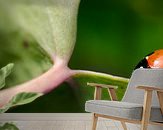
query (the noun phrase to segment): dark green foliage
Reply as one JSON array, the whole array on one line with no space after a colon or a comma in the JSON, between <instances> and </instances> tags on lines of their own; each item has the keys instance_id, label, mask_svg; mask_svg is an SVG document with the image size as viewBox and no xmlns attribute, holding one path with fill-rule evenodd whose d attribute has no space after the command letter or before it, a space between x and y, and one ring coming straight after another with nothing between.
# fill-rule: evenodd
<instances>
[{"instance_id":1,"label":"dark green foliage","mask_svg":"<svg viewBox=\"0 0 163 130\"><path fill-rule=\"evenodd\" d=\"M19 130L14 124L10 123L6 123L2 126L0 126L0 130Z\"/></svg>"}]
</instances>

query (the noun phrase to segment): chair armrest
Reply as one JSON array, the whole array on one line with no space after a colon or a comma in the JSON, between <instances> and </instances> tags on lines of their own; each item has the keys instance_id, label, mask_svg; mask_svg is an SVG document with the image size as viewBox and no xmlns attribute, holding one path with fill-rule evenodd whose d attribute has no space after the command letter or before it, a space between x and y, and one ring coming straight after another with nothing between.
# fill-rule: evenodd
<instances>
[{"instance_id":1,"label":"chair armrest","mask_svg":"<svg viewBox=\"0 0 163 130\"><path fill-rule=\"evenodd\" d=\"M151 103L153 90L154 91L158 92L157 93L158 98L162 114L163 114L163 101L162 103L163 99L163 89L158 87L154 87L144 86L139 86L136 88L145 90L144 100L144 104L143 109L144 107L143 112L143 116L144 120L143 118L142 121L145 120L145 117L148 116L148 121L146 120L148 123L149 121L150 114L151 108Z\"/></svg>"},{"instance_id":2,"label":"chair armrest","mask_svg":"<svg viewBox=\"0 0 163 130\"><path fill-rule=\"evenodd\" d=\"M108 85L104 84L92 83L87 83L88 86L97 87L105 88L110 89L117 89L118 87L119 86Z\"/></svg>"},{"instance_id":3,"label":"chair armrest","mask_svg":"<svg viewBox=\"0 0 163 130\"><path fill-rule=\"evenodd\" d=\"M156 91L163 92L163 89L161 88L155 87L143 86L138 86L137 89L142 89L146 91Z\"/></svg>"},{"instance_id":4,"label":"chair armrest","mask_svg":"<svg viewBox=\"0 0 163 130\"><path fill-rule=\"evenodd\" d=\"M119 88L118 87L118 86L107 85L105 84L91 83L87 83L87 85L95 87L94 99L97 100L101 99L101 89L104 88L108 89L109 97L110 95L111 100L116 101L117 101L117 98L115 89Z\"/></svg>"},{"instance_id":5,"label":"chair armrest","mask_svg":"<svg viewBox=\"0 0 163 130\"><path fill-rule=\"evenodd\" d=\"M144 102L143 107L142 118L141 122L143 126L141 127L146 126L149 124L150 119L151 107L152 101L152 97L153 89L149 89L149 86L147 89L146 87L144 88L145 87L139 89L144 89L145 90L144 97Z\"/></svg>"}]
</instances>

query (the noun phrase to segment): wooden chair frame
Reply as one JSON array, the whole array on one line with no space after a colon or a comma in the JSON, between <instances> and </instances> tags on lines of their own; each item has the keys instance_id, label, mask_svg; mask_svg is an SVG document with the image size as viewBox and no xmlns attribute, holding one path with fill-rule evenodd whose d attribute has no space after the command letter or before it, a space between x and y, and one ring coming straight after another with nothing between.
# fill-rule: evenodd
<instances>
[{"instance_id":1,"label":"wooden chair frame","mask_svg":"<svg viewBox=\"0 0 163 130\"><path fill-rule=\"evenodd\" d=\"M94 113L93 114L92 130L96 130L98 119L98 117L101 117L115 120L120 121L124 130L127 130L126 122L127 123L141 124L141 130L147 130L148 124L154 125L158 125L163 126L163 123L155 122L150 122L150 115L151 111L152 95L153 91L156 91L159 100L161 112L163 113L163 102L160 101L163 101L163 89L154 87L142 86L138 86L137 88L145 91L144 98L143 111L142 116L142 120L132 120L116 117L110 116ZM108 89L108 92L110 97L112 101L117 101L116 90L119 87L115 86L102 84L92 83L87 83L87 85L94 87L95 87L94 98L94 100L101 100L102 88L104 88Z\"/></svg>"}]
</instances>

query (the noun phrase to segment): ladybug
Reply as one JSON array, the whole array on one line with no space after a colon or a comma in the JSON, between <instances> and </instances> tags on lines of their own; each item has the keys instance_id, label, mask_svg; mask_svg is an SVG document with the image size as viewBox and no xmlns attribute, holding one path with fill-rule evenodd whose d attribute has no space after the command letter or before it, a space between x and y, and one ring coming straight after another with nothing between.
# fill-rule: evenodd
<instances>
[{"instance_id":1,"label":"ladybug","mask_svg":"<svg viewBox=\"0 0 163 130\"><path fill-rule=\"evenodd\" d=\"M163 68L163 49L159 49L161 50L157 50L147 55L145 58L141 60L135 68L135 69L140 68Z\"/></svg>"}]
</instances>

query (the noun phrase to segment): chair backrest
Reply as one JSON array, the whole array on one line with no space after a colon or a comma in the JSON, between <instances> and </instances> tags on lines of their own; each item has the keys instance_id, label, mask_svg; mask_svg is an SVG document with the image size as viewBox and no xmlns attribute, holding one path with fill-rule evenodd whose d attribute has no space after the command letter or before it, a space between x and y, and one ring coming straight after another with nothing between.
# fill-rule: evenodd
<instances>
[{"instance_id":1,"label":"chair backrest","mask_svg":"<svg viewBox=\"0 0 163 130\"><path fill-rule=\"evenodd\" d=\"M131 77L125 94L122 100L122 101L136 103L143 104L144 98L144 91L136 88L138 86L143 86L156 87L163 88L163 69L148 69L140 68L135 70L133 71L135 72L133 72ZM152 105L153 106L159 106L158 98L156 92L153 94Z\"/></svg>"}]
</instances>

